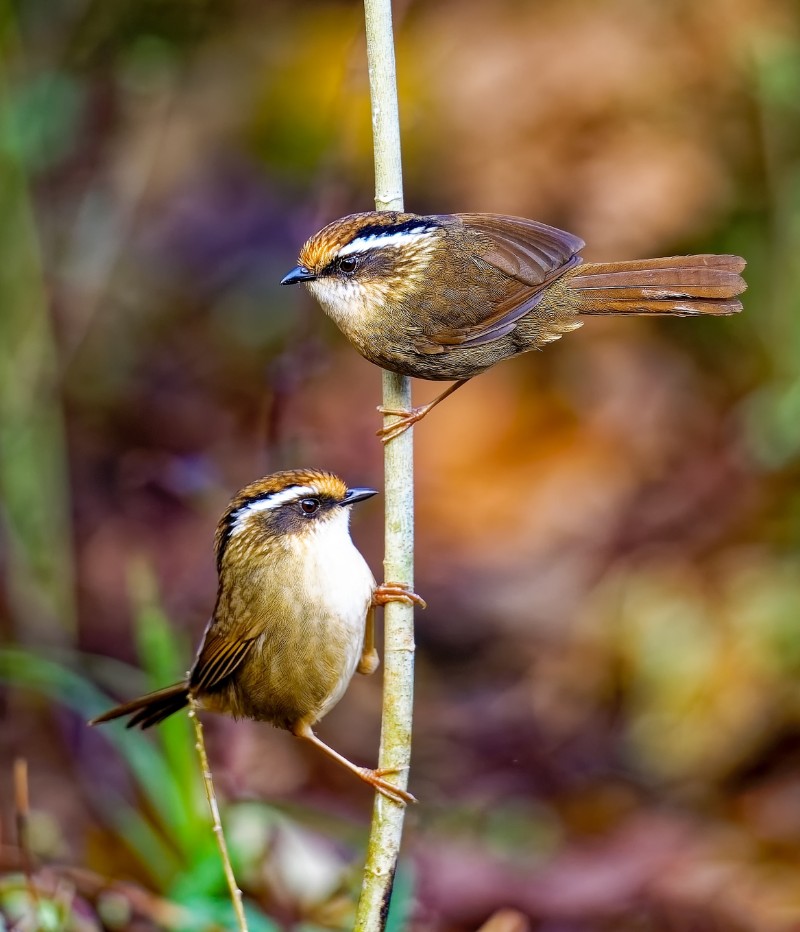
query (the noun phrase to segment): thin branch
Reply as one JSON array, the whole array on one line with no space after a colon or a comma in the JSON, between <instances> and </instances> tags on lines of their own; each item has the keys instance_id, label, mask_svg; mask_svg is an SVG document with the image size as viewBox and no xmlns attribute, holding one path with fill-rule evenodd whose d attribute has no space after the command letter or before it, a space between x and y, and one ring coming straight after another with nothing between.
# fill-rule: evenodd
<instances>
[{"instance_id":1,"label":"thin branch","mask_svg":"<svg viewBox=\"0 0 800 932\"><path fill-rule=\"evenodd\" d=\"M17 758L14 762L13 778L14 784L14 808L17 839L17 845L21 855L22 863L31 902L34 909L38 909L39 899L33 879L34 866L32 853L30 848L29 825L30 809L29 798L28 767L26 758Z\"/></svg>"},{"instance_id":2,"label":"thin branch","mask_svg":"<svg viewBox=\"0 0 800 932\"><path fill-rule=\"evenodd\" d=\"M217 842L225 876L230 893L239 932L248 932L247 922L244 910L241 891L237 884L224 835L210 768L204 742L203 727L198 715L194 701L190 700L189 716L193 723L196 740L196 748L198 755L207 798L212 817L213 829Z\"/></svg>"},{"instance_id":3,"label":"thin branch","mask_svg":"<svg viewBox=\"0 0 800 932\"><path fill-rule=\"evenodd\" d=\"M403 210L403 199L400 136L391 9L391 0L364 0L374 148L376 203L377 210ZM384 690L379 768L394 772L393 781L406 788L410 761L413 702L414 650L413 607L394 600L385 606ZM413 431L409 430L385 445L385 540L384 579L413 589ZM376 794L369 844L355 926L357 932L381 932L385 927L402 835L405 807ZM411 408L411 379L388 372L383 373L383 407L394 409ZM385 416L384 425L394 423L395 416Z\"/></svg>"}]
</instances>

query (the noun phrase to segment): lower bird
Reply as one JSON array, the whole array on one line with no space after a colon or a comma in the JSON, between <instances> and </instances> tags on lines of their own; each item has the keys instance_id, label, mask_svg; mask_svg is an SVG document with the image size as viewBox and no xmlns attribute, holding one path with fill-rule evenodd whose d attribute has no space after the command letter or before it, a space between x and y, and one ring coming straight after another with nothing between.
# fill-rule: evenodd
<instances>
[{"instance_id":1,"label":"lower bird","mask_svg":"<svg viewBox=\"0 0 800 932\"><path fill-rule=\"evenodd\" d=\"M737 296L747 288L740 274L746 261L734 255L693 255L641 260L585 264L578 254L585 244L579 237L548 225L518 217L476 213L421 215L388 211L357 213L334 221L312 236L300 250L299 264L283 278L281 284L304 283L362 356L387 370L423 379L457 382L429 404L409 411L380 409L400 418L379 432L385 442L403 432L464 383L497 362L543 346L580 326L587 315L728 315L742 310Z\"/></svg>"},{"instance_id":2,"label":"lower bird","mask_svg":"<svg viewBox=\"0 0 800 932\"><path fill-rule=\"evenodd\" d=\"M246 486L232 500L216 529L215 550L219 582L216 604L192 668L185 680L116 707L92 720L93 725L130 715L128 727L148 728L189 705L242 718L265 721L310 742L386 796L402 804L415 800L406 790L385 779L389 772L358 767L317 738L312 727L341 699L354 673L371 674L380 665L374 641L374 607L392 600L425 604L414 592L390 583L378 586L365 560L349 537L350 506L376 495L372 488L348 488L342 479L326 471L306 469L277 472Z\"/></svg>"}]
</instances>

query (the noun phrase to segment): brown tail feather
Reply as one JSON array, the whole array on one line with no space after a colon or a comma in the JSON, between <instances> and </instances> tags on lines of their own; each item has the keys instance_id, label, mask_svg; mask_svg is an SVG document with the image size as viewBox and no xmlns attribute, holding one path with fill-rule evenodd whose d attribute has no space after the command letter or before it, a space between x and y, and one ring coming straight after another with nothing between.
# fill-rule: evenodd
<instances>
[{"instance_id":1,"label":"brown tail feather","mask_svg":"<svg viewBox=\"0 0 800 932\"><path fill-rule=\"evenodd\" d=\"M128 728L139 726L144 729L156 724L188 705L189 697L188 688L185 683L179 683L151 693L113 708L90 721L89 725L96 725L129 715L133 716L127 724Z\"/></svg>"},{"instance_id":2,"label":"brown tail feather","mask_svg":"<svg viewBox=\"0 0 800 932\"><path fill-rule=\"evenodd\" d=\"M623 262L587 264L578 267L568 280L569 289L580 292L579 314L588 315L611 314L647 314L685 316L694 315L727 315L741 311L742 305L736 297L747 288L740 274L746 263L741 257L726 255L695 255Z\"/></svg>"}]
</instances>

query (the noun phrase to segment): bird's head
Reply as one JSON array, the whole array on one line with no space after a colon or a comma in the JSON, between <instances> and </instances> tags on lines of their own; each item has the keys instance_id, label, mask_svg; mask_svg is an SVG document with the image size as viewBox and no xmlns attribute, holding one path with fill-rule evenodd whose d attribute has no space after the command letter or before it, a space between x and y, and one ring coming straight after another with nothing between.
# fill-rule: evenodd
<instances>
[{"instance_id":1,"label":"bird's head","mask_svg":"<svg viewBox=\"0 0 800 932\"><path fill-rule=\"evenodd\" d=\"M218 524L215 540L215 547L218 569L232 560L246 560L249 554L257 555L287 544L303 542L310 545L324 533L326 540L332 538L334 545L339 537L342 544L349 540L350 506L378 494L376 490L368 488L348 488L344 481L334 474L320 470L304 469L278 472L258 480L241 489L232 500Z\"/></svg>"},{"instance_id":2,"label":"bird's head","mask_svg":"<svg viewBox=\"0 0 800 932\"><path fill-rule=\"evenodd\" d=\"M283 278L281 284L305 283L329 315L346 331L361 316L383 312L388 302L401 301L420 284L431 259L442 239L443 225L437 218L394 212L370 212L350 215L330 223L307 241L300 252L298 265Z\"/></svg>"}]
</instances>

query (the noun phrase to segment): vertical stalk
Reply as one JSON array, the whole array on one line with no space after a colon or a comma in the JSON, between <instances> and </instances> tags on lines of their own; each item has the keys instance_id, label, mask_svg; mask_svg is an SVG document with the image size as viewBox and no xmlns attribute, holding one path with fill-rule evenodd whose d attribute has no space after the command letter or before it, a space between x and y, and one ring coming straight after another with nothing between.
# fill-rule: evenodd
<instances>
[{"instance_id":1,"label":"vertical stalk","mask_svg":"<svg viewBox=\"0 0 800 932\"><path fill-rule=\"evenodd\" d=\"M228 887L239 932L248 932L248 928L241 891L237 884L225 838L210 767L205 746L203 727L198 715L198 709L193 698L190 698L188 714L194 728L197 752L208 803L212 819L212 825L220 856L226 882Z\"/></svg>"},{"instance_id":2,"label":"vertical stalk","mask_svg":"<svg viewBox=\"0 0 800 932\"><path fill-rule=\"evenodd\" d=\"M364 0L374 149L376 204L378 210L403 210L400 134L391 10L391 0ZM385 608L384 689L379 767L394 771L393 781L404 788L407 784L411 745L414 645L413 606L391 601ZM413 430L408 430L385 445L385 539L384 580L413 588ZM377 793L355 927L358 932L379 932L385 927L401 841L405 807ZM404 410L411 407L410 379L393 373L383 372L383 407ZM390 424L395 417L386 415L383 423Z\"/></svg>"}]
</instances>

